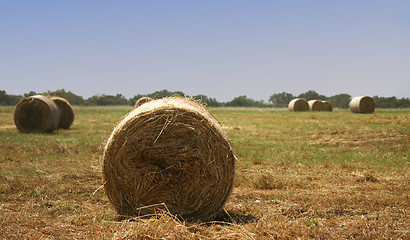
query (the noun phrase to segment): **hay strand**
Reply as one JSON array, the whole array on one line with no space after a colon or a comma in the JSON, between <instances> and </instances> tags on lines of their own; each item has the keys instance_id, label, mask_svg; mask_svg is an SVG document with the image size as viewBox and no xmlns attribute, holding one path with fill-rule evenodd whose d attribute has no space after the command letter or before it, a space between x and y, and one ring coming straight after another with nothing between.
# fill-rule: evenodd
<instances>
[{"instance_id":1,"label":"hay strand","mask_svg":"<svg viewBox=\"0 0 410 240\"><path fill-rule=\"evenodd\" d=\"M297 98L292 100L291 100L288 105L289 112L290 111L308 111L309 109L309 105L307 101L305 99L301 98Z\"/></svg>"},{"instance_id":2,"label":"hay strand","mask_svg":"<svg viewBox=\"0 0 410 240\"><path fill-rule=\"evenodd\" d=\"M328 101L322 101L323 105L321 106L323 106L322 111L331 111L329 112L333 111L333 105Z\"/></svg>"},{"instance_id":3,"label":"hay strand","mask_svg":"<svg viewBox=\"0 0 410 240\"><path fill-rule=\"evenodd\" d=\"M68 129L72 124L73 123L75 114L74 115L74 110L70 103L65 99L61 97L51 97L51 98L57 106L59 111L59 127L64 129Z\"/></svg>"},{"instance_id":4,"label":"hay strand","mask_svg":"<svg viewBox=\"0 0 410 240\"><path fill-rule=\"evenodd\" d=\"M59 120L59 113L57 105L50 99L44 96L40 95L36 95L34 96L26 97L19 101L15 108L14 113L14 121L17 128L20 132L51 132L58 128Z\"/></svg>"},{"instance_id":5,"label":"hay strand","mask_svg":"<svg viewBox=\"0 0 410 240\"><path fill-rule=\"evenodd\" d=\"M134 106L134 108L136 108L147 102L152 101L152 98L148 97L141 97L141 98L137 100Z\"/></svg>"},{"instance_id":6,"label":"hay strand","mask_svg":"<svg viewBox=\"0 0 410 240\"><path fill-rule=\"evenodd\" d=\"M354 113L372 113L375 111L375 107L376 105L374 99L368 96L358 96L360 97L355 97L350 101L349 105L349 109Z\"/></svg>"},{"instance_id":7,"label":"hay strand","mask_svg":"<svg viewBox=\"0 0 410 240\"><path fill-rule=\"evenodd\" d=\"M110 201L119 214L129 216L154 214L163 206L167 206L170 212L190 220L204 220L213 216L222 209L232 190L234 176L235 158L228 136L216 118L197 102L190 98L176 97L170 97L147 102L131 111L115 128L106 144L103 157L104 163L103 167L104 187Z\"/></svg>"},{"instance_id":8,"label":"hay strand","mask_svg":"<svg viewBox=\"0 0 410 240\"><path fill-rule=\"evenodd\" d=\"M323 102L320 100L310 100L309 102L308 100L309 110L312 111L322 111L323 109Z\"/></svg>"}]
</instances>

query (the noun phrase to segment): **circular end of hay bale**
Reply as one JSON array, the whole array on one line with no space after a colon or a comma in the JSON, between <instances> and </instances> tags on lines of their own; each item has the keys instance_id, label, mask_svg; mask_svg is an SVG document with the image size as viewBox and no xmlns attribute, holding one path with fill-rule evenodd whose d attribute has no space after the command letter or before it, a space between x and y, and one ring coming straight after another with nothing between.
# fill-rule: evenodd
<instances>
[{"instance_id":1,"label":"circular end of hay bale","mask_svg":"<svg viewBox=\"0 0 410 240\"><path fill-rule=\"evenodd\" d=\"M349 109L354 113L372 113L375 111L375 107L376 105L374 99L368 96L360 96L352 99L349 104Z\"/></svg>"},{"instance_id":2,"label":"circular end of hay bale","mask_svg":"<svg viewBox=\"0 0 410 240\"><path fill-rule=\"evenodd\" d=\"M17 128L20 132L51 132L57 128L59 123L59 112L57 107L55 103L50 99L44 96L38 95L34 96L26 97L19 101L15 108L14 113L14 121Z\"/></svg>"},{"instance_id":3,"label":"circular end of hay bale","mask_svg":"<svg viewBox=\"0 0 410 240\"><path fill-rule=\"evenodd\" d=\"M210 218L222 209L232 190L234 177L235 157L228 136L216 118L197 102L189 98L177 97L172 97L150 101L131 111L115 128L105 146L103 158L104 162L103 169L104 185L105 191L111 203L119 214L129 216L154 214L157 209L167 209L170 213L178 215L189 220L204 220Z\"/></svg>"},{"instance_id":4,"label":"circular end of hay bale","mask_svg":"<svg viewBox=\"0 0 410 240\"><path fill-rule=\"evenodd\" d=\"M51 97L51 98L57 106L59 110L59 127L64 129L68 129L72 124L74 120L75 115L74 110L70 103L64 98L60 97Z\"/></svg>"},{"instance_id":5,"label":"circular end of hay bale","mask_svg":"<svg viewBox=\"0 0 410 240\"><path fill-rule=\"evenodd\" d=\"M134 107L135 108L136 108L147 102L152 101L153 99L149 97L143 97L139 99L138 99L135 104Z\"/></svg>"},{"instance_id":6,"label":"circular end of hay bale","mask_svg":"<svg viewBox=\"0 0 410 240\"><path fill-rule=\"evenodd\" d=\"M309 105L307 101L305 99L301 98L297 98L292 100L291 100L288 105L289 112L290 111L308 111L309 109Z\"/></svg>"},{"instance_id":7,"label":"circular end of hay bale","mask_svg":"<svg viewBox=\"0 0 410 240\"><path fill-rule=\"evenodd\" d=\"M323 109L323 102L320 100L310 100L309 102L308 100L309 110L312 111L322 111Z\"/></svg>"},{"instance_id":8,"label":"circular end of hay bale","mask_svg":"<svg viewBox=\"0 0 410 240\"><path fill-rule=\"evenodd\" d=\"M323 107L322 111L333 111L333 105L328 101L322 101L323 105Z\"/></svg>"}]
</instances>

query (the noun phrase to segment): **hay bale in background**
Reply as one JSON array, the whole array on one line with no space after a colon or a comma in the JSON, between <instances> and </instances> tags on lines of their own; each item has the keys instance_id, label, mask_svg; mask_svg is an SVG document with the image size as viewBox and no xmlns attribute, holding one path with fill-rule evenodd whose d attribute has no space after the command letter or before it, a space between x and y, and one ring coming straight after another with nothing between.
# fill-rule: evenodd
<instances>
[{"instance_id":1,"label":"hay bale in background","mask_svg":"<svg viewBox=\"0 0 410 240\"><path fill-rule=\"evenodd\" d=\"M349 106L350 110L354 113L373 113L375 109L375 104L376 106L374 99L368 96L358 96L360 97L355 97L350 101Z\"/></svg>"},{"instance_id":2,"label":"hay bale in background","mask_svg":"<svg viewBox=\"0 0 410 240\"><path fill-rule=\"evenodd\" d=\"M65 99L61 97L51 97L51 98L57 106L59 110L59 127L64 129L68 129L72 124L73 123L75 114L74 115L74 110L70 103Z\"/></svg>"},{"instance_id":3,"label":"hay bale in background","mask_svg":"<svg viewBox=\"0 0 410 240\"><path fill-rule=\"evenodd\" d=\"M297 98L292 100L291 100L288 105L289 112L290 111L308 111L309 109L309 105L307 101L305 99L301 98Z\"/></svg>"},{"instance_id":4,"label":"hay bale in background","mask_svg":"<svg viewBox=\"0 0 410 240\"><path fill-rule=\"evenodd\" d=\"M103 169L104 185L105 191L111 203L119 214L128 216L154 214L156 210L166 207L172 214L176 214L190 220L204 220L210 218L221 210L232 191L234 175L235 157L229 139L221 124L202 105L190 98L172 97L150 101L131 111L115 128L105 146L103 158L104 162Z\"/></svg>"},{"instance_id":5,"label":"hay bale in background","mask_svg":"<svg viewBox=\"0 0 410 240\"><path fill-rule=\"evenodd\" d=\"M20 132L51 132L58 128L59 120L59 113L57 105L50 99L44 96L37 95L35 96L26 97L19 101L15 108L14 113L14 121L17 128Z\"/></svg>"},{"instance_id":6,"label":"hay bale in background","mask_svg":"<svg viewBox=\"0 0 410 240\"><path fill-rule=\"evenodd\" d=\"M323 106L322 111L333 111L333 105L328 101L322 101L323 105L322 104L322 108Z\"/></svg>"},{"instance_id":7,"label":"hay bale in background","mask_svg":"<svg viewBox=\"0 0 410 240\"><path fill-rule=\"evenodd\" d=\"M135 108L136 108L147 102L154 100L149 97L143 97L139 99L138 99L135 104L134 107Z\"/></svg>"},{"instance_id":8,"label":"hay bale in background","mask_svg":"<svg viewBox=\"0 0 410 240\"><path fill-rule=\"evenodd\" d=\"M312 111L322 111L323 107L323 102L320 100L310 100L309 102L308 100L309 110Z\"/></svg>"}]
</instances>

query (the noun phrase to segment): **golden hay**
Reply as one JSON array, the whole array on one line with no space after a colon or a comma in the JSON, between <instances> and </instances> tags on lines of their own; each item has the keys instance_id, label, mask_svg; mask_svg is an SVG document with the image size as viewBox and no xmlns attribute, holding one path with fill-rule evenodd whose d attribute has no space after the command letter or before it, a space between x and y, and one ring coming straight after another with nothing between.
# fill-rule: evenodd
<instances>
[{"instance_id":1,"label":"golden hay","mask_svg":"<svg viewBox=\"0 0 410 240\"><path fill-rule=\"evenodd\" d=\"M373 113L375 110L375 104L376 106L374 99L368 96L360 96L354 98L350 101L349 106L350 110L354 113Z\"/></svg>"},{"instance_id":2,"label":"golden hay","mask_svg":"<svg viewBox=\"0 0 410 240\"><path fill-rule=\"evenodd\" d=\"M51 97L51 98L57 106L58 107L60 116L59 127L64 129L68 129L72 124L73 123L75 114L74 115L74 110L70 103L65 99L61 97Z\"/></svg>"},{"instance_id":3,"label":"golden hay","mask_svg":"<svg viewBox=\"0 0 410 240\"><path fill-rule=\"evenodd\" d=\"M291 100L288 105L289 112L290 111L307 111L309 110L309 106L307 101L305 99L301 98L297 98L292 100Z\"/></svg>"},{"instance_id":4,"label":"golden hay","mask_svg":"<svg viewBox=\"0 0 410 240\"><path fill-rule=\"evenodd\" d=\"M135 104L134 107L135 108L136 108L147 102L152 101L153 99L149 97L143 97L139 99L138 99Z\"/></svg>"},{"instance_id":5,"label":"golden hay","mask_svg":"<svg viewBox=\"0 0 410 240\"><path fill-rule=\"evenodd\" d=\"M44 96L38 95L34 96L26 97L19 101L15 108L14 113L14 121L17 128L21 132L51 132L58 128L59 120L59 113L58 108L54 102L50 99Z\"/></svg>"},{"instance_id":6,"label":"golden hay","mask_svg":"<svg viewBox=\"0 0 410 240\"><path fill-rule=\"evenodd\" d=\"M333 111L333 105L328 101L322 101L323 105L322 104L322 108L323 106L322 111Z\"/></svg>"},{"instance_id":7,"label":"golden hay","mask_svg":"<svg viewBox=\"0 0 410 240\"><path fill-rule=\"evenodd\" d=\"M322 111L323 107L323 102L320 100L310 100L309 102L308 100L309 110L312 111Z\"/></svg>"},{"instance_id":8,"label":"golden hay","mask_svg":"<svg viewBox=\"0 0 410 240\"><path fill-rule=\"evenodd\" d=\"M180 97L169 97L148 102L133 110L116 126L106 144L103 157L104 163L103 167L104 187L110 201L119 214L127 216L155 214L158 209L165 209L188 220L204 220L213 216L221 210L232 191L235 168L235 157L228 136L214 116L201 105L192 99Z\"/></svg>"}]
</instances>

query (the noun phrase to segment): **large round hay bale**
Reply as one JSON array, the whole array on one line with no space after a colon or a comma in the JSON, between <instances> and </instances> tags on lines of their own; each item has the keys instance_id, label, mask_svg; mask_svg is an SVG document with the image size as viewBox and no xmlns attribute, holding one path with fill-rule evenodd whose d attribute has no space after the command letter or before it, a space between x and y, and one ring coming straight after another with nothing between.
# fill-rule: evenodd
<instances>
[{"instance_id":1,"label":"large round hay bale","mask_svg":"<svg viewBox=\"0 0 410 240\"><path fill-rule=\"evenodd\" d=\"M38 95L26 97L19 101L15 108L14 113L14 121L17 128L20 132L51 132L57 128L59 123L59 113L58 108L54 102L50 99L44 96Z\"/></svg>"},{"instance_id":2,"label":"large round hay bale","mask_svg":"<svg viewBox=\"0 0 410 240\"><path fill-rule=\"evenodd\" d=\"M376 106L374 99L368 96L358 96L360 97L355 97L350 101L349 106L350 110L354 113L373 113L375 110L375 104Z\"/></svg>"},{"instance_id":3,"label":"large round hay bale","mask_svg":"<svg viewBox=\"0 0 410 240\"><path fill-rule=\"evenodd\" d=\"M73 123L75 114L74 115L74 110L70 103L65 99L61 97L51 97L51 98L57 106L59 110L59 127L64 129L68 129L72 124Z\"/></svg>"},{"instance_id":4,"label":"large round hay bale","mask_svg":"<svg viewBox=\"0 0 410 240\"><path fill-rule=\"evenodd\" d=\"M308 103L310 112L311 111L322 111L323 107L323 102L320 100L309 100Z\"/></svg>"},{"instance_id":5,"label":"large round hay bale","mask_svg":"<svg viewBox=\"0 0 410 240\"><path fill-rule=\"evenodd\" d=\"M291 100L288 105L289 112L290 111L307 111L309 110L309 106L307 101L303 98L298 98Z\"/></svg>"},{"instance_id":6,"label":"large round hay bale","mask_svg":"<svg viewBox=\"0 0 410 240\"><path fill-rule=\"evenodd\" d=\"M333 111L333 105L328 101L322 101L323 105L322 104L322 108L323 106L322 111Z\"/></svg>"},{"instance_id":7,"label":"large round hay bale","mask_svg":"<svg viewBox=\"0 0 410 240\"><path fill-rule=\"evenodd\" d=\"M148 97L141 97L141 98L137 100L134 106L134 108L136 108L147 102L152 101L152 98Z\"/></svg>"},{"instance_id":8,"label":"large round hay bale","mask_svg":"<svg viewBox=\"0 0 410 240\"><path fill-rule=\"evenodd\" d=\"M166 208L172 213L190 220L205 220L219 212L223 207L232 190L234 177L235 157L228 137L222 126L210 112L197 102L189 98L177 97L172 97L150 101L133 110L116 126L106 144L103 157L103 171L105 191L111 203L119 214L129 216L154 214L157 209Z\"/></svg>"}]
</instances>

